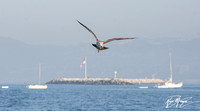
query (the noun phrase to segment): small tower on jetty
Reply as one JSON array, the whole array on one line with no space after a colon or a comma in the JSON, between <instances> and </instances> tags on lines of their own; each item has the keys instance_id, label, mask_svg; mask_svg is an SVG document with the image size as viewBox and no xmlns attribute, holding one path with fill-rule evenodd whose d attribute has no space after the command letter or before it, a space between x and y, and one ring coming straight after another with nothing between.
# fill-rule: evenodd
<instances>
[{"instance_id":1,"label":"small tower on jetty","mask_svg":"<svg viewBox=\"0 0 200 111\"><path fill-rule=\"evenodd\" d=\"M114 79L118 78L117 77L117 71L115 71L114 74Z\"/></svg>"}]
</instances>

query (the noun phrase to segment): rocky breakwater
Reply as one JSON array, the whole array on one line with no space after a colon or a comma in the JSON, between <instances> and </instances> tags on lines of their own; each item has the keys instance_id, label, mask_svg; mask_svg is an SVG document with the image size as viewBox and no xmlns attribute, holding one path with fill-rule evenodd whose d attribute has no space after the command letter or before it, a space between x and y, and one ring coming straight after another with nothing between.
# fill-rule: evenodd
<instances>
[{"instance_id":1,"label":"rocky breakwater","mask_svg":"<svg viewBox=\"0 0 200 111\"><path fill-rule=\"evenodd\" d=\"M160 79L128 79L118 78L114 79L108 78L86 78L88 79L82 78L57 78L59 79L54 79L46 83L47 84L73 84L88 85L125 85L140 84L146 84L163 83L164 81Z\"/></svg>"}]
</instances>

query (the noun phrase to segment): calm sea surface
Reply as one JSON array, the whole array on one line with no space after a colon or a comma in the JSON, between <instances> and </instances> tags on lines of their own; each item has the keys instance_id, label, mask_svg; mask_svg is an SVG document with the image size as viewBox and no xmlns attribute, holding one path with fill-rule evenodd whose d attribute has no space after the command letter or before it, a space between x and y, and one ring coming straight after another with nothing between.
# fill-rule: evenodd
<instances>
[{"instance_id":1,"label":"calm sea surface","mask_svg":"<svg viewBox=\"0 0 200 111\"><path fill-rule=\"evenodd\" d=\"M0 89L0 111L61 111L200 111L200 85L191 85L183 85L183 88L177 89L157 89L152 87L155 85L141 85L150 87L147 89L141 89L137 87L140 85L48 85L48 89L44 90L27 89L25 85L9 85L10 89ZM171 101L170 108L166 108L166 103L169 98ZM181 106L181 101L186 102ZM181 96L179 99L177 95ZM170 99L171 96L175 96L174 97Z\"/></svg>"}]
</instances>

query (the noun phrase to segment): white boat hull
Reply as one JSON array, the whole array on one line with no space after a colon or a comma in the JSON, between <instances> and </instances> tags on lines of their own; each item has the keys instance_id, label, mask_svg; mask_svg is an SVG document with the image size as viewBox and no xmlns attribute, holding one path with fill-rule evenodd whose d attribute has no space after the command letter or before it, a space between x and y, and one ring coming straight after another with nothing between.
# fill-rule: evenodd
<instances>
[{"instance_id":1,"label":"white boat hull","mask_svg":"<svg viewBox=\"0 0 200 111\"><path fill-rule=\"evenodd\" d=\"M9 88L9 86L2 86L3 89L5 89Z\"/></svg>"},{"instance_id":2,"label":"white boat hull","mask_svg":"<svg viewBox=\"0 0 200 111\"><path fill-rule=\"evenodd\" d=\"M148 88L148 86L142 86L138 87L143 89L144 88Z\"/></svg>"},{"instance_id":3,"label":"white boat hull","mask_svg":"<svg viewBox=\"0 0 200 111\"><path fill-rule=\"evenodd\" d=\"M46 85L28 85L27 88L30 89L47 89L48 86Z\"/></svg>"},{"instance_id":4,"label":"white boat hull","mask_svg":"<svg viewBox=\"0 0 200 111\"><path fill-rule=\"evenodd\" d=\"M157 85L157 88L181 88L183 84L182 82L181 82L177 84L173 83L166 83L162 85Z\"/></svg>"}]
</instances>

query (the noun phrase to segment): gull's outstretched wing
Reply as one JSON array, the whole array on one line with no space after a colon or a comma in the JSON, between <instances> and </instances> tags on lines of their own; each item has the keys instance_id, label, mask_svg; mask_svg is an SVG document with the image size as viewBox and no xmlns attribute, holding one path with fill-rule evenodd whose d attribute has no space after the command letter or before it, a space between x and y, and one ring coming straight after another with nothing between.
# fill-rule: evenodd
<instances>
[{"instance_id":1,"label":"gull's outstretched wing","mask_svg":"<svg viewBox=\"0 0 200 111\"><path fill-rule=\"evenodd\" d=\"M91 30L86 26L77 20L77 22L87 29L88 31L92 33L97 41L98 41L98 39L94 33L91 31L93 30Z\"/></svg>"},{"instance_id":2,"label":"gull's outstretched wing","mask_svg":"<svg viewBox=\"0 0 200 111\"><path fill-rule=\"evenodd\" d=\"M105 41L104 40L104 44L114 40L118 40L131 39L137 39L135 38L111 38L113 39L109 39Z\"/></svg>"}]
</instances>

